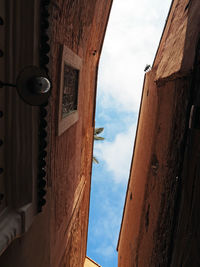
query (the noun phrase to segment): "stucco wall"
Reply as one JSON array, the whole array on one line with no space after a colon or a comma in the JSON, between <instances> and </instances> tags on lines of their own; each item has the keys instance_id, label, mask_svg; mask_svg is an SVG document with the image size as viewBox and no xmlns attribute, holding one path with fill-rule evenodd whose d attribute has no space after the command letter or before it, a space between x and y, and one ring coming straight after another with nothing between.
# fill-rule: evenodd
<instances>
[{"instance_id":1,"label":"stucco wall","mask_svg":"<svg viewBox=\"0 0 200 267\"><path fill-rule=\"evenodd\" d=\"M198 1L193 1L179 0L174 0L152 69L145 76L144 86L132 164L129 183L127 192L126 201L118 246L118 266L170 266L172 258L175 226L178 218L178 214L180 191L183 176L182 172L184 155L193 90L193 85L192 78L196 51L199 35L199 29L200 17L198 12L200 5ZM179 254L185 245L179 243Z\"/></svg>"},{"instance_id":2,"label":"stucco wall","mask_svg":"<svg viewBox=\"0 0 200 267\"><path fill-rule=\"evenodd\" d=\"M85 259L84 267L102 267L99 265L91 259L87 257Z\"/></svg>"},{"instance_id":3,"label":"stucco wall","mask_svg":"<svg viewBox=\"0 0 200 267\"><path fill-rule=\"evenodd\" d=\"M94 110L96 91L96 83L97 67L111 3L111 1L75 0L77 1L54 1L51 6L51 16L52 20L51 37L51 74L53 82L53 91L51 101L51 141L52 145L51 158L51 183L54 194L52 196L53 207L51 215L51 262L52 266L56 266L63 257L61 266L83 266L85 258L89 203L90 179L92 159L94 116ZM59 71L60 63L60 45L64 44L73 51L82 59L82 73L79 88L79 121L58 137L56 133L57 108L55 104L58 100L58 92L59 88L58 83L60 75ZM79 199L80 194L78 188L82 189L83 198Z\"/></svg>"}]
</instances>

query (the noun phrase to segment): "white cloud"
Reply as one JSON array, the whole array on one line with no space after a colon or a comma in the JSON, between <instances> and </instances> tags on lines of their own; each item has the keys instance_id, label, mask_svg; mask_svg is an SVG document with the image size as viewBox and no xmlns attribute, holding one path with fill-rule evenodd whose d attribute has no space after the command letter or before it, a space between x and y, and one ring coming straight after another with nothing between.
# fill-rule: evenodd
<instances>
[{"instance_id":1,"label":"white cloud","mask_svg":"<svg viewBox=\"0 0 200 267\"><path fill-rule=\"evenodd\" d=\"M111 245L107 245L101 244L96 250L95 248L95 252L104 257L113 257L113 255L115 252L115 247L114 249Z\"/></svg>"},{"instance_id":2,"label":"white cloud","mask_svg":"<svg viewBox=\"0 0 200 267\"><path fill-rule=\"evenodd\" d=\"M147 63L152 64L160 38L171 0L159 1L161 0L114 0L103 49L99 68L98 91L97 105L100 113L98 114L100 126L105 128L103 135L109 134L109 139L114 133L119 132L113 137L113 141L96 142L94 148L94 154L98 159L100 164L94 167L99 168L100 174L98 177L93 177L94 185L93 189L95 193L91 195L91 206L95 205L91 211L93 212L89 230L89 238L91 245L90 250L94 255L99 254L104 262L104 266L115 266L105 261L116 256L116 249L124 200L124 191L129 174L135 136L136 122L134 125L135 117L134 112L138 112L144 76L144 68ZM113 118L114 108L118 111L117 115ZM127 114L124 118L125 122L122 123L123 117L118 115L121 111L120 115ZM112 125L117 121L116 127ZM109 179L109 183L104 182Z\"/></svg>"},{"instance_id":3,"label":"white cloud","mask_svg":"<svg viewBox=\"0 0 200 267\"><path fill-rule=\"evenodd\" d=\"M119 212L119 200L116 201L115 204L118 203L118 206L114 204L107 194L105 194L104 197L104 201L99 203L98 204L100 209L103 216L100 216L98 213L94 224L92 228L91 229L91 234L94 244L96 240L101 240L98 247L92 249L93 251L94 252L102 256L107 257L113 257L113 254L116 253L116 250L118 238L120 227L121 215L121 209Z\"/></svg>"},{"instance_id":4,"label":"white cloud","mask_svg":"<svg viewBox=\"0 0 200 267\"><path fill-rule=\"evenodd\" d=\"M166 17L168 8L171 0L163 1L162 5L160 4L160 0L142 0L138 1L128 0L114 0L113 5L105 39L99 72L99 87L100 89L99 96L103 98L101 100L104 108L109 107L111 104L122 110L129 111L138 111L140 100L144 76L144 68L147 63L151 65L155 55Z\"/></svg>"},{"instance_id":5,"label":"white cloud","mask_svg":"<svg viewBox=\"0 0 200 267\"><path fill-rule=\"evenodd\" d=\"M126 132L124 132L117 134L113 142L109 142L105 140L103 143L99 143L101 142L95 144L95 153L94 153L100 161L105 161L107 170L113 173L111 177L116 183L127 182L129 175L130 166L130 162L132 157L134 139L135 133L136 125L132 125Z\"/></svg>"}]
</instances>

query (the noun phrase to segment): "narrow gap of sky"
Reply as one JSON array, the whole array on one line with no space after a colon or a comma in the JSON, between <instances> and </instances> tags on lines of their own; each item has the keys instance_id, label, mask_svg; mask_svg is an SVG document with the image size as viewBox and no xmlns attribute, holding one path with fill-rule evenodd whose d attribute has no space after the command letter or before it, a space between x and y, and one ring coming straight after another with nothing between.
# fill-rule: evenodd
<instances>
[{"instance_id":1,"label":"narrow gap of sky","mask_svg":"<svg viewBox=\"0 0 200 267\"><path fill-rule=\"evenodd\" d=\"M159 1L161 0L114 0L106 33L99 67L96 110L96 127L104 127L103 135L106 141L96 141L94 147L94 155L99 160L99 164L93 164L91 194L89 226L87 255L98 263L104 267L112 267L117 266L117 254L116 249L122 216L126 190L129 174L139 107L144 77L144 69L147 64L152 64L160 39L171 2L171 0Z\"/></svg>"}]
</instances>

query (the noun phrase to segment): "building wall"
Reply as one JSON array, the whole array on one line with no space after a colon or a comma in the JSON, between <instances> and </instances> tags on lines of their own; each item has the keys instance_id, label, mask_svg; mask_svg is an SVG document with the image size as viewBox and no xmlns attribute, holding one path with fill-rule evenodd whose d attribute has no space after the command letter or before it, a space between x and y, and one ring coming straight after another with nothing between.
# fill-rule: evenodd
<instances>
[{"instance_id":1,"label":"building wall","mask_svg":"<svg viewBox=\"0 0 200 267\"><path fill-rule=\"evenodd\" d=\"M176 235L179 206L181 195L183 199L185 198L181 193L188 177L183 172L185 168L189 161L184 163L184 152L189 141L188 132L189 118L193 95L194 79L193 81L195 57L200 32L199 31L200 17L197 10L199 9L199 2L193 0L188 6L188 1L182 0L174 0L166 24L152 69L145 76L144 86L133 158L123 217L118 245L118 266L182 266L183 262L189 264L195 253L191 254L187 253L187 259L181 252L182 258L178 256L183 249L186 253L184 242L180 240L180 235ZM182 234L189 236L186 229L187 222L182 224ZM193 193L186 189L187 199L193 199ZM176 236L179 247L175 249L174 242ZM186 210L181 213L186 217L190 216ZM191 224L195 225L194 220ZM174 250L176 252L173 257ZM174 260L172 264L172 256Z\"/></svg>"},{"instance_id":2,"label":"building wall","mask_svg":"<svg viewBox=\"0 0 200 267\"><path fill-rule=\"evenodd\" d=\"M32 225L26 234L13 242L0 257L0 266L41 267L56 267L83 266L86 256L87 234L89 206L93 140L97 71L99 58L112 1L102 0L56 0L50 2L49 9L50 16L49 21L50 52L49 75L52 82L52 93L48 107L48 127L47 125L48 137L47 180L47 193L46 198L47 202L42 212L35 217ZM60 77L60 64L61 58L60 49L61 45L65 45L75 53L82 59L82 76L80 85L79 108L79 117L78 121L61 135L57 136L57 127L58 97Z\"/></svg>"},{"instance_id":3,"label":"building wall","mask_svg":"<svg viewBox=\"0 0 200 267\"><path fill-rule=\"evenodd\" d=\"M94 121L95 95L97 67L106 25L110 8L111 1L83 1L77 0L75 1L59 1L52 3L51 10L52 25L51 32L51 73L54 89L51 100L51 141L52 145L50 169L52 173L50 182L53 190L52 201L54 209L51 215L51 235L52 239L51 244L51 263L54 267L62 259L62 263L58 266L83 266L86 253L86 248L87 230L89 206L90 179L91 173ZM83 60L82 71L82 77L79 90L80 90L79 121L66 131L60 137L56 136L56 106L55 104L58 100L59 61L60 53L60 44L64 44L79 56ZM77 249L79 252L77 256Z\"/></svg>"},{"instance_id":4,"label":"building wall","mask_svg":"<svg viewBox=\"0 0 200 267\"><path fill-rule=\"evenodd\" d=\"M84 267L101 267L101 266L97 264L97 263L90 259L91 258L86 257L85 260Z\"/></svg>"}]
</instances>

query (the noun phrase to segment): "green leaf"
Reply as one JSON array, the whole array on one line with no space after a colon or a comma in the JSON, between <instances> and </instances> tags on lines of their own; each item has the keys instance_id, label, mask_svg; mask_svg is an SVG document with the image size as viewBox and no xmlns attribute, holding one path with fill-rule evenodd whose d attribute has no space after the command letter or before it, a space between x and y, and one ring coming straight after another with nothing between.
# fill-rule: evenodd
<instances>
[{"instance_id":1,"label":"green leaf","mask_svg":"<svg viewBox=\"0 0 200 267\"><path fill-rule=\"evenodd\" d=\"M94 140L105 140L105 138L103 137L98 136L94 135Z\"/></svg>"},{"instance_id":2,"label":"green leaf","mask_svg":"<svg viewBox=\"0 0 200 267\"><path fill-rule=\"evenodd\" d=\"M95 128L94 133L94 140L105 140L105 138L100 136L97 135L100 134L102 131L103 133L104 128ZM97 164L99 163L99 162L96 157L93 156L93 162Z\"/></svg>"},{"instance_id":3,"label":"green leaf","mask_svg":"<svg viewBox=\"0 0 200 267\"><path fill-rule=\"evenodd\" d=\"M97 135L101 133L102 131L103 133L104 128L95 128L94 133L94 135Z\"/></svg>"},{"instance_id":4,"label":"green leaf","mask_svg":"<svg viewBox=\"0 0 200 267\"><path fill-rule=\"evenodd\" d=\"M93 162L97 164L99 164L99 162L96 157L93 156Z\"/></svg>"}]
</instances>

